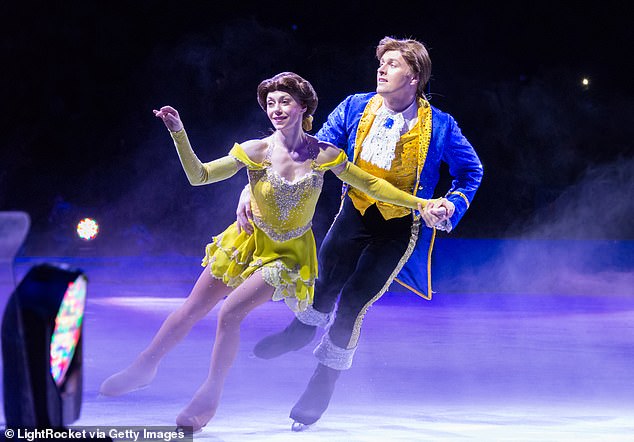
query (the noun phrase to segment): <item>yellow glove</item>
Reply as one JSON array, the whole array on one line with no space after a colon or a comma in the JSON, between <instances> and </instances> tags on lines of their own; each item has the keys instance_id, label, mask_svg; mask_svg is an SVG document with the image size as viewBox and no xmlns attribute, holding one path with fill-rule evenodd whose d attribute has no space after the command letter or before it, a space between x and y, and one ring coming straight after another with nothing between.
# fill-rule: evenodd
<instances>
[{"instance_id":1,"label":"yellow glove","mask_svg":"<svg viewBox=\"0 0 634 442\"><path fill-rule=\"evenodd\" d=\"M195 154L190 144L185 129L175 132L170 132L173 139L183 168L190 183L195 186L218 182L233 176L239 169L239 163L232 157L226 156L207 163L202 163Z\"/></svg>"},{"instance_id":2,"label":"yellow glove","mask_svg":"<svg viewBox=\"0 0 634 442\"><path fill-rule=\"evenodd\" d=\"M419 202L424 208L428 201L407 193L397 188L385 180L376 177L366 172L354 164L347 162L344 170L337 175L341 180L358 189L375 199L401 206L417 209Z\"/></svg>"}]
</instances>

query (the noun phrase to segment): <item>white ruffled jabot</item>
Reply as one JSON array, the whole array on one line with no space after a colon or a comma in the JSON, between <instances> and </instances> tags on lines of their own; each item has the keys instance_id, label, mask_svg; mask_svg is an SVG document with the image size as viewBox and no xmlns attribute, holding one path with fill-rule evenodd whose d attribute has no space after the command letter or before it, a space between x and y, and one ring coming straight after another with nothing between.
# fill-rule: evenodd
<instances>
[{"instance_id":1,"label":"white ruffled jabot","mask_svg":"<svg viewBox=\"0 0 634 442\"><path fill-rule=\"evenodd\" d=\"M390 170L392 162L395 157L396 146L401 136L413 127L417 120L417 103L415 99L412 104L402 112L394 112L383 106L378 110L369 132L362 145L362 149L360 155L361 159L385 170Z\"/></svg>"}]
</instances>

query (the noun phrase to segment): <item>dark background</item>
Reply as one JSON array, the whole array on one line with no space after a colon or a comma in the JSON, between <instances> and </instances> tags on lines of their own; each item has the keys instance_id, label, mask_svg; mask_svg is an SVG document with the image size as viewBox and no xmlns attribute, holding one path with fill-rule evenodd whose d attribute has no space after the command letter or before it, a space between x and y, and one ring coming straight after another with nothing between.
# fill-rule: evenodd
<instances>
[{"instance_id":1,"label":"dark background","mask_svg":"<svg viewBox=\"0 0 634 442\"><path fill-rule=\"evenodd\" d=\"M254 96L260 80L289 69L311 80L321 100L315 118L316 130L335 106L349 94L375 89L375 46L384 35L415 38L427 44L432 58L431 103L454 116L484 162L485 178L471 208L452 236L461 238L633 239L634 151L634 88L632 84L632 16L611 3L595 2L588 6L565 6L557 2L381 2L341 1L335 2L228 2L194 1L64 2L64 6L27 2L3 2L0 12L3 130L0 152L0 210L24 210L32 216L32 229L22 253L29 255L201 253L202 245L233 220L238 195L246 181L245 173L217 185L189 187L165 128L150 111L166 103L178 108L200 159L210 160L227 152L233 142L266 135L270 127ZM315 219L315 232L319 242L338 207L340 182L329 173ZM75 238L74 227L83 216L99 220L102 234L88 244ZM445 173L436 195L443 195L449 184ZM591 81L587 88L581 84L585 76Z\"/></svg>"}]
</instances>

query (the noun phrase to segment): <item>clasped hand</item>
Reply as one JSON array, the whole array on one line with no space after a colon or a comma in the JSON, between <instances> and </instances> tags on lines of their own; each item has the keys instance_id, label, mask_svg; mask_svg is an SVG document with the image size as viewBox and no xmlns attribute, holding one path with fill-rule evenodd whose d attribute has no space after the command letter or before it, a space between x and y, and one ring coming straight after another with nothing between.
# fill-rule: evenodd
<instances>
[{"instance_id":1,"label":"clasped hand","mask_svg":"<svg viewBox=\"0 0 634 442\"><path fill-rule=\"evenodd\" d=\"M439 198L437 199L430 199L427 203L424 208L419 203L418 209L427 227L432 228L452 217L456 208L453 203L445 198Z\"/></svg>"}]
</instances>

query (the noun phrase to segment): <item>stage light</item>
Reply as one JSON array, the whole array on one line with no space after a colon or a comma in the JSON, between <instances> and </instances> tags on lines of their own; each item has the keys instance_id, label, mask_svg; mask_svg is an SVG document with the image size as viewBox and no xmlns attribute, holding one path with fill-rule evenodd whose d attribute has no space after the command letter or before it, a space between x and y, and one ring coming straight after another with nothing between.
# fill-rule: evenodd
<instances>
[{"instance_id":1,"label":"stage light","mask_svg":"<svg viewBox=\"0 0 634 442\"><path fill-rule=\"evenodd\" d=\"M3 385L5 420L7 428L63 428L79 418L82 400L82 333L87 283L86 278L80 270L46 264L32 267L10 297L5 310L2 322Z\"/></svg>"},{"instance_id":2,"label":"stage light","mask_svg":"<svg viewBox=\"0 0 634 442\"><path fill-rule=\"evenodd\" d=\"M581 79L581 84L584 89L588 89L590 84L590 79L586 77L585 77Z\"/></svg>"},{"instance_id":3,"label":"stage light","mask_svg":"<svg viewBox=\"0 0 634 442\"><path fill-rule=\"evenodd\" d=\"M87 241L93 240L97 235L99 231L99 226L97 222L93 219L89 218L83 218L78 224L76 230L79 237L84 240Z\"/></svg>"}]
</instances>

